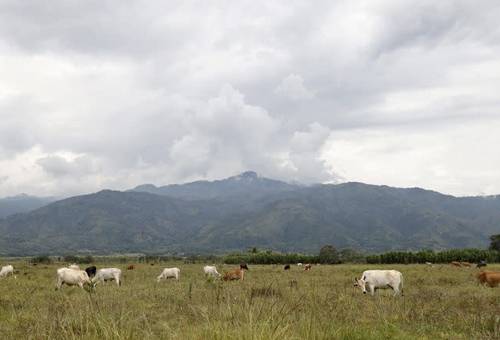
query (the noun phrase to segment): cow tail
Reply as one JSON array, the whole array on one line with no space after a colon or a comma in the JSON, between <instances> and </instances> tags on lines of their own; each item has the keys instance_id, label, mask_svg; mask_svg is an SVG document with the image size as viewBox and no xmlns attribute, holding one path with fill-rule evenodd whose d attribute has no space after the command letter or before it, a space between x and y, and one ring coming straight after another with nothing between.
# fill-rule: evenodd
<instances>
[{"instance_id":1,"label":"cow tail","mask_svg":"<svg viewBox=\"0 0 500 340\"><path fill-rule=\"evenodd\" d=\"M401 286L401 296L404 296L404 289L403 285L404 287L404 282L403 275L401 275L400 288Z\"/></svg>"}]
</instances>

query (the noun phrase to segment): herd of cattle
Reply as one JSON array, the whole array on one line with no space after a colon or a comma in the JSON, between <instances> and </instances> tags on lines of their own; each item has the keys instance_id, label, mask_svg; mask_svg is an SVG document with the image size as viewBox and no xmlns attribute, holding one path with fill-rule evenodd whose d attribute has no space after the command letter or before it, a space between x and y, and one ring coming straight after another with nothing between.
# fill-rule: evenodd
<instances>
[{"instance_id":1,"label":"herd of cattle","mask_svg":"<svg viewBox=\"0 0 500 340\"><path fill-rule=\"evenodd\" d=\"M121 284L121 277L122 273L121 269L115 268L103 268L98 270L95 266L86 267L83 271L77 264L73 264L66 267L57 269L56 280L56 289L60 289L63 284L84 288L86 284L94 289L98 283L109 281L114 281L119 287ZM401 272L394 270L365 270L359 279L354 278L354 286L358 287L362 290L363 294L369 293L373 296L377 289L393 289L394 296L400 293L403 294L403 276ZM222 276L217 270L216 266L204 266L203 269L205 276L215 278L221 278L225 281L239 280L243 281L245 271L249 269L246 263L241 263L239 268L226 272ZM500 272L484 271L475 274L479 284L495 287L500 284ZM172 268L165 268L157 278L157 283L164 279L171 279L180 280L180 269L176 267ZM0 274L0 279L11 274L16 279L14 268L11 264L1 267ZM451 266L460 267L469 267L472 265L467 262L454 262L449 263ZM297 266L303 266L305 272L312 269L312 264L306 264L298 263ZM482 261L476 265L479 268L486 266L486 262ZM133 270L135 265L129 265L126 270ZM291 266L288 264L282 269L290 270ZM432 265L430 262L426 265Z\"/></svg>"}]
</instances>

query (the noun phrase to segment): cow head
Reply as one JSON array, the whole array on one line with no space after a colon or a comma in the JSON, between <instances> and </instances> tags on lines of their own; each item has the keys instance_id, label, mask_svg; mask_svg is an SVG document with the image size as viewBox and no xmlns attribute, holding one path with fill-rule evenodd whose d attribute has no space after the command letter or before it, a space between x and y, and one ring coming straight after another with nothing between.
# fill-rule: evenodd
<instances>
[{"instance_id":1,"label":"cow head","mask_svg":"<svg viewBox=\"0 0 500 340\"><path fill-rule=\"evenodd\" d=\"M354 278L354 286L356 287L360 287L364 295L365 294L367 293L366 288L366 282L362 278L358 279Z\"/></svg>"},{"instance_id":2,"label":"cow head","mask_svg":"<svg viewBox=\"0 0 500 340\"><path fill-rule=\"evenodd\" d=\"M245 270L249 270L249 269L246 263L241 263L240 265L240 269L243 270L243 269Z\"/></svg>"}]
</instances>

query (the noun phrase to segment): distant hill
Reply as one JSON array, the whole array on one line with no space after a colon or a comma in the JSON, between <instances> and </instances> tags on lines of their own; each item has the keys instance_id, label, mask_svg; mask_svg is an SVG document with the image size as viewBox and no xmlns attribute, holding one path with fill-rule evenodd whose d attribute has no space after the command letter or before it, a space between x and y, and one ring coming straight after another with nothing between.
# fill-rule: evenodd
<instances>
[{"instance_id":1,"label":"distant hill","mask_svg":"<svg viewBox=\"0 0 500 340\"><path fill-rule=\"evenodd\" d=\"M50 203L56 200L56 198L50 197L41 197L31 196L24 194L20 194L12 197L0 198L0 218L2 218L13 214L20 213L28 212L37 209Z\"/></svg>"},{"instance_id":2,"label":"distant hill","mask_svg":"<svg viewBox=\"0 0 500 340\"><path fill-rule=\"evenodd\" d=\"M417 188L405 189L354 183L331 185L300 186L260 177L252 171L223 180L210 182L206 181L160 187L145 185L126 192L104 190L94 194L78 196L55 202L32 212L11 216L0 221L0 254L22 255L47 253L58 254L82 252L107 253L141 252L150 253L184 252L189 253L211 253L245 249L253 246L284 251L316 252L323 244L333 244L340 248L349 247L372 252L391 250L440 249L464 247L486 247L489 235L500 232L500 196L459 198Z\"/></svg>"}]
</instances>

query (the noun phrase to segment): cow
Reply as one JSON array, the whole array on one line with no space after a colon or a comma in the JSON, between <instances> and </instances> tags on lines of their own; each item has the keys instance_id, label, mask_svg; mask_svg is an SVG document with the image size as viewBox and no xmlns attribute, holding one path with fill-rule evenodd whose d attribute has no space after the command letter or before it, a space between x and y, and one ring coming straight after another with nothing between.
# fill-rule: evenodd
<instances>
[{"instance_id":1,"label":"cow","mask_svg":"<svg viewBox=\"0 0 500 340\"><path fill-rule=\"evenodd\" d=\"M59 290L62 286L64 284L71 286L76 285L80 287L80 288L84 288L84 285L91 285L91 281L86 271L69 268L59 268L57 271L57 277L56 290Z\"/></svg>"},{"instance_id":2,"label":"cow","mask_svg":"<svg viewBox=\"0 0 500 340\"><path fill-rule=\"evenodd\" d=\"M76 264L74 263L70 265L67 267L70 269L80 270L80 267Z\"/></svg>"},{"instance_id":3,"label":"cow","mask_svg":"<svg viewBox=\"0 0 500 340\"><path fill-rule=\"evenodd\" d=\"M12 265L5 265L7 266L3 266L0 271L0 278L5 277L7 277L9 274L15 277L14 273L14 269Z\"/></svg>"},{"instance_id":4,"label":"cow","mask_svg":"<svg viewBox=\"0 0 500 340\"><path fill-rule=\"evenodd\" d=\"M433 263L431 262L425 262L426 265L430 267L433 267Z\"/></svg>"},{"instance_id":5,"label":"cow","mask_svg":"<svg viewBox=\"0 0 500 340\"><path fill-rule=\"evenodd\" d=\"M304 271L308 271L312 269L312 265L310 264L305 264L304 267Z\"/></svg>"},{"instance_id":6,"label":"cow","mask_svg":"<svg viewBox=\"0 0 500 340\"><path fill-rule=\"evenodd\" d=\"M238 268L231 271L225 273L223 277L223 280L226 281L239 280L243 281L244 279L244 275L245 269Z\"/></svg>"},{"instance_id":7,"label":"cow","mask_svg":"<svg viewBox=\"0 0 500 340\"><path fill-rule=\"evenodd\" d=\"M291 268L289 264L287 264L284 266L284 270L290 270L290 268Z\"/></svg>"},{"instance_id":8,"label":"cow","mask_svg":"<svg viewBox=\"0 0 500 340\"><path fill-rule=\"evenodd\" d=\"M97 270L96 266L89 266L91 267L87 267L85 270L90 278L94 277L96 274L96 270Z\"/></svg>"},{"instance_id":9,"label":"cow","mask_svg":"<svg viewBox=\"0 0 500 340\"><path fill-rule=\"evenodd\" d=\"M460 262L461 266L464 267L471 267L471 263L467 262Z\"/></svg>"},{"instance_id":10,"label":"cow","mask_svg":"<svg viewBox=\"0 0 500 340\"><path fill-rule=\"evenodd\" d=\"M128 265L126 269L129 270L134 270L135 268L136 267L132 264Z\"/></svg>"},{"instance_id":11,"label":"cow","mask_svg":"<svg viewBox=\"0 0 500 340\"><path fill-rule=\"evenodd\" d=\"M240 263L240 269L249 270L249 269L246 263Z\"/></svg>"},{"instance_id":12,"label":"cow","mask_svg":"<svg viewBox=\"0 0 500 340\"><path fill-rule=\"evenodd\" d=\"M454 261L450 262L450 264L451 266L460 267L462 266L460 262Z\"/></svg>"},{"instance_id":13,"label":"cow","mask_svg":"<svg viewBox=\"0 0 500 340\"><path fill-rule=\"evenodd\" d=\"M213 277L220 277L221 275L221 274L217 272L216 266L208 266L208 265L203 267L203 270L206 276Z\"/></svg>"},{"instance_id":14,"label":"cow","mask_svg":"<svg viewBox=\"0 0 500 340\"><path fill-rule=\"evenodd\" d=\"M360 287L364 295L368 290L373 297L375 290L379 289L383 289L390 288L394 291L394 297L399 293L401 288L401 294L403 289L403 276L401 272L394 270L368 270L363 272L360 279L354 279L354 286Z\"/></svg>"},{"instance_id":15,"label":"cow","mask_svg":"<svg viewBox=\"0 0 500 340\"><path fill-rule=\"evenodd\" d=\"M476 275L479 283L483 285L487 284L490 287L497 287L500 283L500 272L486 271L482 271Z\"/></svg>"},{"instance_id":16,"label":"cow","mask_svg":"<svg viewBox=\"0 0 500 340\"><path fill-rule=\"evenodd\" d=\"M157 278L157 282L160 282L161 279L165 279L174 278L177 280L179 280L180 274L180 269L175 267L173 268L165 268L162 272Z\"/></svg>"},{"instance_id":17,"label":"cow","mask_svg":"<svg viewBox=\"0 0 500 340\"><path fill-rule=\"evenodd\" d=\"M486 261L484 260L480 260L482 261L479 261L476 265L477 268L486 267L487 265Z\"/></svg>"},{"instance_id":18,"label":"cow","mask_svg":"<svg viewBox=\"0 0 500 340\"><path fill-rule=\"evenodd\" d=\"M297 266L303 266L303 264L301 263L297 263Z\"/></svg>"},{"instance_id":19,"label":"cow","mask_svg":"<svg viewBox=\"0 0 500 340\"><path fill-rule=\"evenodd\" d=\"M102 283L106 281L112 281L114 280L116 282L117 286L121 286L121 275L122 271L120 269L116 268L102 268L97 271L95 276L92 280L93 286L98 285L96 284L100 282Z\"/></svg>"}]
</instances>

